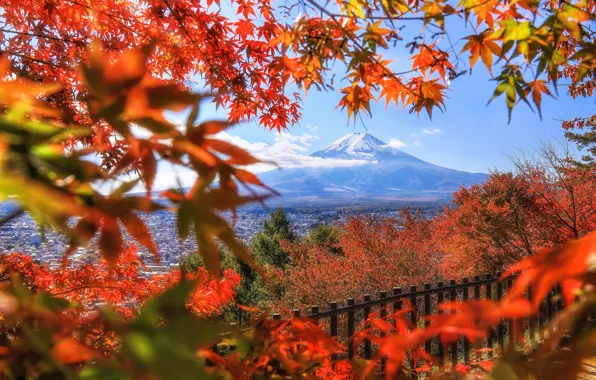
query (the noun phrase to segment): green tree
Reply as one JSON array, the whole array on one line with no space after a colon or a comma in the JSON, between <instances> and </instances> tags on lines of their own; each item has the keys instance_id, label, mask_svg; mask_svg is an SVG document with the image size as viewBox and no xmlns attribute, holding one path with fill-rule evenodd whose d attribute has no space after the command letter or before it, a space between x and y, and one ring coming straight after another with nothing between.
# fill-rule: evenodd
<instances>
[{"instance_id":1,"label":"green tree","mask_svg":"<svg viewBox=\"0 0 596 380\"><path fill-rule=\"evenodd\" d=\"M278 270L284 270L291 262L290 254L282 248L282 242L297 242L297 237L282 207L273 211L268 219L263 222L262 229L255 234L249 244L249 250L255 259L267 272L272 273ZM271 276L271 282L268 286L260 275L250 266L237 259L237 269L242 278L240 286L237 290L236 299L239 304L253 306L266 307L269 301L281 298L284 290L282 285L275 282L275 276ZM237 311L240 318L244 318L244 313Z\"/></svg>"},{"instance_id":2,"label":"green tree","mask_svg":"<svg viewBox=\"0 0 596 380\"><path fill-rule=\"evenodd\" d=\"M574 132L570 130L565 133L565 137L570 141L577 144L578 148L585 150L585 153L582 157L582 164L591 165L596 165L596 115L592 116L587 118L577 118L568 122L564 122L563 126L568 129L575 128L585 131L582 133Z\"/></svg>"},{"instance_id":3,"label":"green tree","mask_svg":"<svg viewBox=\"0 0 596 380\"><path fill-rule=\"evenodd\" d=\"M340 236L339 232L336 227L328 224L320 224L310 229L305 239L306 242L309 243L314 244L318 246L327 248L328 251L335 254L342 255L343 251L339 244Z\"/></svg>"},{"instance_id":4,"label":"green tree","mask_svg":"<svg viewBox=\"0 0 596 380\"><path fill-rule=\"evenodd\" d=\"M291 260L289 253L282 248L281 242L288 242L292 243L297 241L297 237L292 228L285 212L283 208L278 208L271 213L269 219L264 221L262 229L255 234L250 243L249 248L258 263L264 266L269 266L279 269L283 269L290 264Z\"/></svg>"}]
</instances>

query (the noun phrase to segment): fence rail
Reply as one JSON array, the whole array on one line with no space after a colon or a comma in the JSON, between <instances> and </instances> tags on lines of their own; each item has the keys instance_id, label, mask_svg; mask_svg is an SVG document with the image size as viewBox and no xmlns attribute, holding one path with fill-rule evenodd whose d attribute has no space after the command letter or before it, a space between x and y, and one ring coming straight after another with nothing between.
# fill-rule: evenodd
<instances>
[{"instance_id":1,"label":"fence rail","mask_svg":"<svg viewBox=\"0 0 596 380\"><path fill-rule=\"evenodd\" d=\"M429 323L426 317L439 313L438 305L444 302L453 302L484 299L500 300L506 295L517 275L500 280L501 273L473 277L471 281L464 277L459 283L452 279L448 283L438 282L434 287L429 284L424 284L422 290L412 285L405 293L401 287L393 288L391 294L385 291L380 291L377 298L373 299L370 294L363 295L361 303L349 297L344 303L332 302L324 311L317 305L311 306L307 313L302 314L302 310L295 309L293 313L295 317L308 317L317 321L330 335L335 337L347 347L346 357L351 360L355 355L367 359L372 358L376 348L369 340L365 340L357 346L348 338L354 334L356 329L372 312L379 311L379 317L384 317L391 313L401 310L405 299L408 300L412 308L409 317L413 325L425 328ZM523 336L527 339L534 340L537 332L544 334L547 322L562 309L560 287L555 287L541 304L539 315L521 320L513 320L501 321L496 328L489 331L488 338L483 342L471 342L462 336L455 342L446 347L439 343L438 337L426 342L424 347L427 352L439 358L442 364L448 359L454 366L458 363L468 363L474 359L489 359L510 349L516 348L518 344L516 337ZM420 364L409 359L408 367L413 370ZM273 314L273 319L281 319L280 314ZM526 294L528 298L531 293L531 288ZM486 350L476 351L480 348L486 348Z\"/></svg>"}]
</instances>

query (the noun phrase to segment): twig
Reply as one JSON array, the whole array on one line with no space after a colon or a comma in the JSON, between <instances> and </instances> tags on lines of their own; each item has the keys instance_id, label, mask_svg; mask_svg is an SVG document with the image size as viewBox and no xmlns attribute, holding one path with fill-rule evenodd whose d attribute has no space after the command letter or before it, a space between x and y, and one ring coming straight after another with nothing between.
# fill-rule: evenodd
<instances>
[{"instance_id":1,"label":"twig","mask_svg":"<svg viewBox=\"0 0 596 380\"><path fill-rule=\"evenodd\" d=\"M19 207L10 214L6 216L5 216L1 219L0 220L0 226L1 226L8 223L14 219L18 217L23 214L24 214L25 211L21 208Z\"/></svg>"}]
</instances>

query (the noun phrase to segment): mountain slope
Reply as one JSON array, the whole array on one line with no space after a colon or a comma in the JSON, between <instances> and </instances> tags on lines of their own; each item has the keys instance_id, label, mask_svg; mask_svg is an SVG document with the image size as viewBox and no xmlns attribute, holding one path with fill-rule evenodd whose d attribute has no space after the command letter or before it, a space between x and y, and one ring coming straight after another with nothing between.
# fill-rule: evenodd
<instances>
[{"instance_id":1,"label":"mountain slope","mask_svg":"<svg viewBox=\"0 0 596 380\"><path fill-rule=\"evenodd\" d=\"M343 160L344 166L279 169L260 174L260 178L266 183L283 194L286 199L294 197L335 197L348 196L352 197L405 196L428 196L428 194L440 194L447 196L462 185L469 186L484 181L487 174L458 171L442 167L426 162L390 146L368 133L357 133L347 135L311 155L323 159Z\"/></svg>"}]
</instances>

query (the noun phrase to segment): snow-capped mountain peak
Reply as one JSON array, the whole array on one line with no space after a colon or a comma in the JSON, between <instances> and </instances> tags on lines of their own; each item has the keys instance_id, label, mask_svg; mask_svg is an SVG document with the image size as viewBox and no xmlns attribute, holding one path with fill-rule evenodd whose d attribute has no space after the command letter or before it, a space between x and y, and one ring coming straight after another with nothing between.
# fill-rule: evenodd
<instances>
[{"instance_id":1,"label":"snow-capped mountain peak","mask_svg":"<svg viewBox=\"0 0 596 380\"><path fill-rule=\"evenodd\" d=\"M433 196L444 197L463 185L468 186L484 181L487 175L480 173L469 173L438 166L424 161L399 150L367 133L352 133L344 136L312 155L321 159L317 166L310 166L274 170L260 175L260 179L283 194L285 199L292 198L310 202L319 199L327 201L342 199L349 202L354 199L363 199L369 201L377 196L380 201L404 196L411 198ZM360 161L357 165L347 165L343 161L340 166L338 162L343 160Z\"/></svg>"},{"instance_id":2,"label":"snow-capped mountain peak","mask_svg":"<svg viewBox=\"0 0 596 380\"><path fill-rule=\"evenodd\" d=\"M324 158L362 159L371 159L384 161L387 160L395 160L396 158L405 159L416 159L398 149L389 146L384 142L366 132L354 133L347 134L332 143L323 149L312 154L312 156Z\"/></svg>"}]
</instances>

